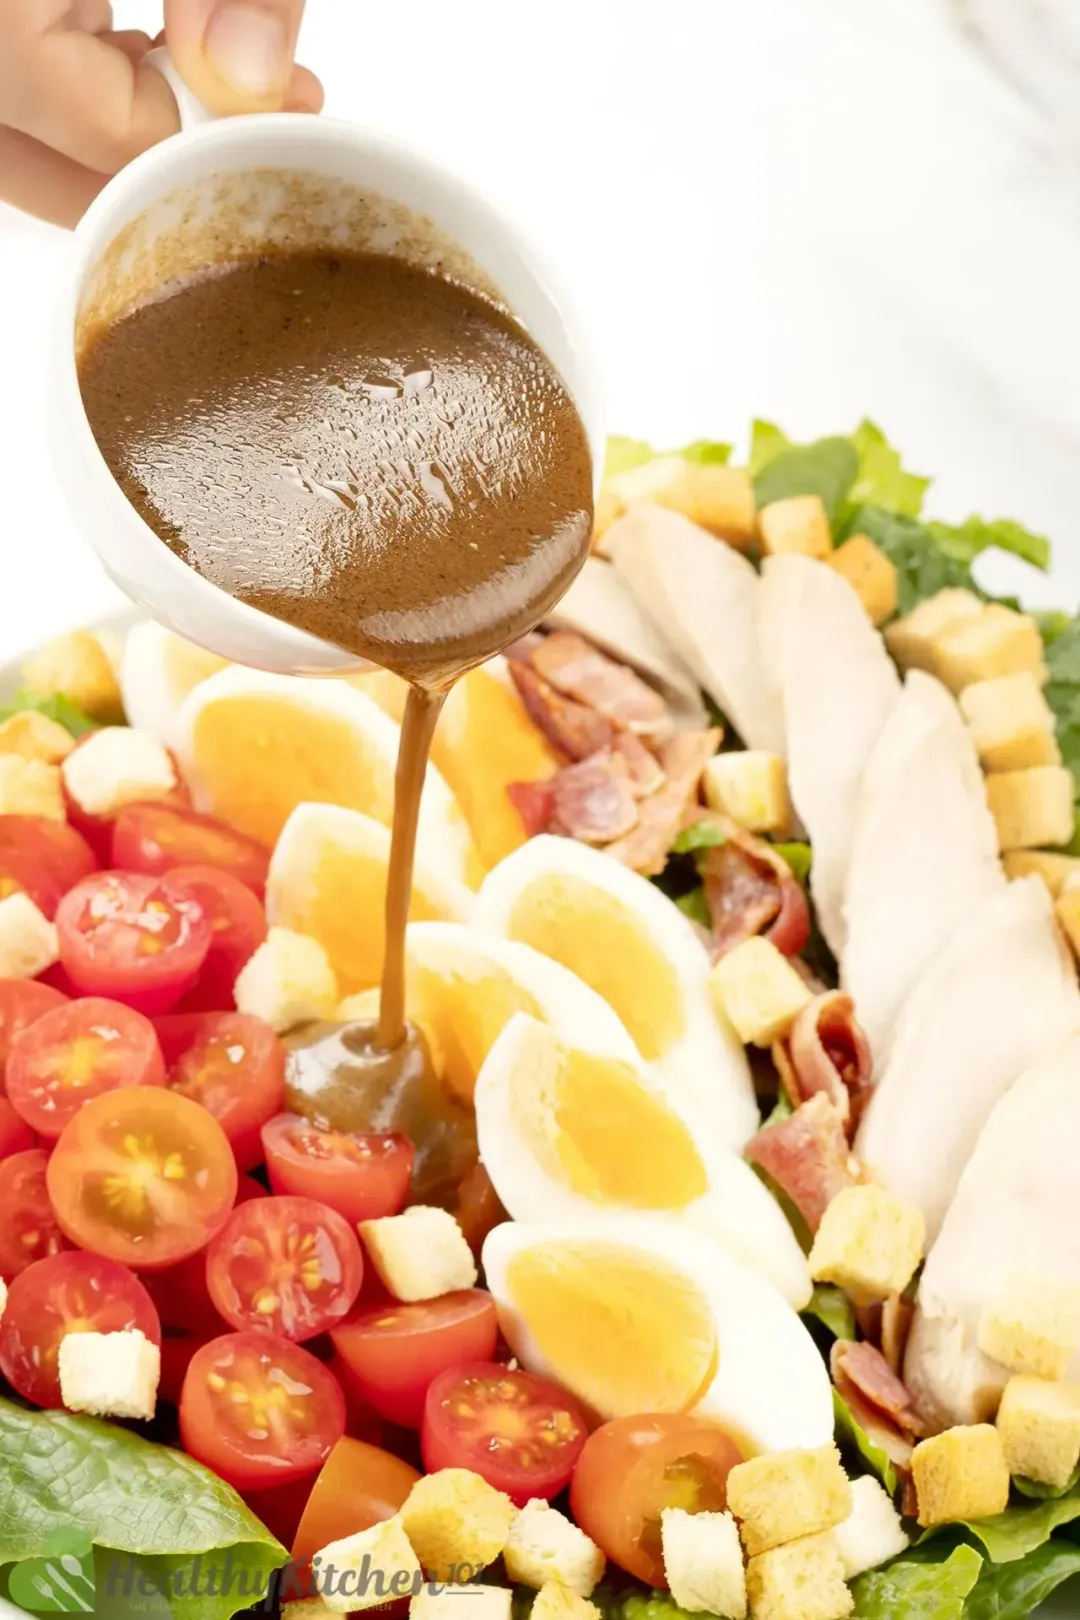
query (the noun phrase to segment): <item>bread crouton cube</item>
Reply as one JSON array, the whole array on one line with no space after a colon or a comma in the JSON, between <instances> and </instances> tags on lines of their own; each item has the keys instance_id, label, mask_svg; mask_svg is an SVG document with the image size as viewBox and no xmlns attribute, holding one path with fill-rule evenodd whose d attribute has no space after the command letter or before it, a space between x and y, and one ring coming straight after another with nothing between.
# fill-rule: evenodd
<instances>
[{"instance_id":1,"label":"bread crouton cube","mask_svg":"<svg viewBox=\"0 0 1080 1620\"><path fill-rule=\"evenodd\" d=\"M690 1612L706 1612L732 1620L744 1620L747 1612L746 1579L738 1529L731 1512L702 1512L692 1514L679 1508L664 1508L661 1513L661 1538L664 1569L672 1596L679 1607Z\"/></svg>"},{"instance_id":2,"label":"bread crouton cube","mask_svg":"<svg viewBox=\"0 0 1080 1620\"><path fill-rule=\"evenodd\" d=\"M17 891L0 900L0 979L33 978L58 961L59 956L57 928L49 922L28 894Z\"/></svg>"},{"instance_id":3,"label":"bread crouton cube","mask_svg":"<svg viewBox=\"0 0 1080 1620\"><path fill-rule=\"evenodd\" d=\"M909 1538L903 1529L900 1516L890 1496L877 1479L869 1474L851 1480L852 1511L834 1532L846 1579L850 1581L871 1568L875 1568L904 1551L909 1546Z\"/></svg>"},{"instance_id":4,"label":"bread crouton cube","mask_svg":"<svg viewBox=\"0 0 1080 1620\"><path fill-rule=\"evenodd\" d=\"M509 1587L486 1585L471 1582L467 1584L423 1585L410 1602L410 1620L511 1620L513 1593ZM596 1616L600 1612L590 1605Z\"/></svg>"},{"instance_id":5,"label":"bread crouton cube","mask_svg":"<svg viewBox=\"0 0 1080 1620\"><path fill-rule=\"evenodd\" d=\"M381 1280L396 1299L408 1302L430 1299L448 1292L472 1287L477 1279L476 1265L462 1230L452 1214L438 1208L414 1204L400 1215L360 1222L359 1231L367 1252Z\"/></svg>"},{"instance_id":6,"label":"bread crouton cube","mask_svg":"<svg viewBox=\"0 0 1080 1620\"><path fill-rule=\"evenodd\" d=\"M1070 886L1055 900L1054 907L1059 925L1064 933L1076 958L1080 962L1080 888Z\"/></svg>"},{"instance_id":7,"label":"bread crouton cube","mask_svg":"<svg viewBox=\"0 0 1080 1620\"><path fill-rule=\"evenodd\" d=\"M421 1588L423 1577L419 1562L399 1516L393 1516L352 1535L327 1544L312 1557L312 1570L320 1598L329 1609L339 1613L349 1613L384 1605L395 1598L410 1597Z\"/></svg>"},{"instance_id":8,"label":"bread crouton cube","mask_svg":"<svg viewBox=\"0 0 1080 1620\"><path fill-rule=\"evenodd\" d=\"M1055 899L1062 893L1070 879L1080 880L1080 858L1042 850L1017 850L1003 853L1002 862L1006 875L1011 881L1034 874L1042 879L1051 895Z\"/></svg>"},{"instance_id":9,"label":"bread crouton cube","mask_svg":"<svg viewBox=\"0 0 1080 1620\"><path fill-rule=\"evenodd\" d=\"M533 1499L515 1516L503 1553L504 1564L511 1581L539 1590L546 1582L554 1580L583 1597L588 1597L603 1576L606 1560L599 1548L578 1526L544 1500Z\"/></svg>"},{"instance_id":10,"label":"bread crouton cube","mask_svg":"<svg viewBox=\"0 0 1080 1620\"><path fill-rule=\"evenodd\" d=\"M1080 1342L1080 1288L1054 1278L1030 1272L1013 1272L1007 1277L1000 1292L985 1304L978 1325L977 1340L979 1349L991 1359L1013 1371L1047 1379L1062 1379Z\"/></svg>"},{"instance_id":11,"label":"bread crouton cube","mask_svg":"<svg viewBox=\"0 0 1080 1620\"><path fill-rule=\"evenodd\" d=\"M764 750L741 750L716 755L707 762L703 776L703 788L706 801L710 807L725 814L742 827L752 832L773 833L783 831L791 822L791 809L784 762L778 755Z\"/></svg>"},{"instance_id":12,"label":"bread crouton cube","mask_svg":"<svg viewBox=\"0 0 1080 1620\"><path fill-rule=\"evenodd\" d=\"M911 1464L918 1505L918 1523L925 1528L947 1523L991 1517L1006 1508L1009 1492L1009 1475L1000 1433L988 1423L969 1426L958 1426L920 1442L913 1451Z\"/></svg>"},{"instance_id":13,"label":"bread crouton cube","mask_svg":"<svg viewBox=\"0 0 1080 1620\"><path fill-rule=\"evenodd\" d=\"M858 596L872 624L876 627L886 622L897 611L899 591L896 566L866 534L857 534L845 541L827 560L832 567L846 578Z\"/></svg>"},{"instance_id":14,"label":"bread crouton cube","mask_svg":"<svg viewBox=\"0 0 1080 1620\"><path fill-rule=\"evenodd\" d=\"M0 754L0 814L34 816L61 821L66 820L60 767L34 759L28 759L17 753Z\"/></svg>"},{"instance_id":15,"label":"bread crouton cube","mask_svg":"<svg viewBox=\"0 0 1080 1620\"><path fill-rule=\"evenodd\" d=\"M338 1001L337 979L324 947L314 938L280 927L271 927L265 940L257 948L237 977L234 989L234 1001L239 1011L259 1017L279 1033L307 1021L331 1018Z\"/></svg>"},{"instance_id":16,"label":"bread crouton cube","mask_svg":"<svg viewBox=\"0 0 1080 1620\"><path fill-rule=\"evenodd\" d=\"M147 1420L153 1418L160 1375L160 1348L138 1329L127 1329L108 1333L76 1331L63 1334L58 1348L57 1361L62 1402L69 1411L101 1416Z\"/></svg>"},{"instance_id":17,"label":"bread crouton cube","mask_svg":"<svg viewBox=\"0 0 1080 1620\"><path fill-rule=\"evenodd\" d=\"M0 753L12 753L50 765L58 765L74 748L74 739L64 726L37 711L26 710L15 714L0 725Z\"/></svg>"},{"instance_id":18,"label":"bread crouton cube","mask_svg":"<svg viewBox=\"0 0 1080 1620\"><path fill-rule=\"evenodd\" d=\"M33 698L62 694L89 716L104 723L122 719L123 707L111 646L107 638L87 630L76 630L44 646L24 662L21 673L24 686Z\"/></svg>"},{"instance_id":19,"label":"bread crouton cube","mask_svg":"<svg viewBox=\"0 0 1080 1620\"><path fill-rule=\"evenodd\" d=\"M1003 852L1049 844L1066 844L1072 836L1074 825L1074 783L1071 773L1062 766L1042 766L1029 769L994 773L986 778L987 800L997 828L999 849Z\"/></svg>"},{"instance_id":20,"label":"bread crouton cube","mask_svg":"<svg viewBox=\"0 0 1080 1620\"><path fill-rule=\"evenodd\" d=\"M1005 771L1062 763L1055 735L1055 719L1040 685L1028 670L972 683L961 692L958 701L984 769L988 771Z\"/></svg>"},{"instance_id":21,"label":"bread crouton cube","mask_svg":"<svg viewBox=\"0 0 1080 1620\"><path fill-rule=\"evenodd\" d=\"M727 1505L740 1523L742 1541L751 1558L783 1543L834 1528L847 1517L851 1509L850 1486L835 1445L830 1444L814 1450L794 1450L764 1454L734 1466L727 1478Z\"/></svg>"},{"instance_id":22,"label":"bread crouton cube","mask_svg":"<svg viewBox=\"0 0 1080 1620\"><path fill-rule=\"evenodd\" d=\"M830 1531L804 1537L750 1558L746 1571L747 1593L751 1620L842 1620L853 1612L854 1600L844 1580L843 1569L834 1534Z\"/></svg>"},{"instance_id":23,"label":"bread crouton cube","mask_svg":"<svg viewBox=\"0 0 1080 1620\"><path fill-rule=\"evenodd\" d=\"M594 534L599 537L632 506L650 502L676 511L738 549L744 549L755 536L755 502L752 483L747 470L716 464L689 463L679 455L660 456L605 481L594 520Z\"/></svg>"},{"instance_id":24,"label":"bread crouton cube","mask_svg":"<svg viewBox=\"0 0 1080 1620\"><path fill-rule=\"evenodd\" d=\"M533 1620L600 1620L601 1612L598 1606L557 1581L549 1581L542 1586L533 1602L530 1614Z\"/></svg>"},{"instance_id":25,"label":"bread crouton cube","mask_svg":"<svg viewBox=\"0 0 1080 1620\"><path fill-rule=\"evenodd\" d=\"M90 734L67 758L61 767L63 779L69 795L82 810L91 815L110 816L127 804L164 799L177 787L176 769L168 750L149 732L125 726L103 727Z\"/></svg>"},{"instance_id":26,"label":"bread crouton cube","mask_svg":"<svg viewBox=\"0 0 1080 1620\"><path fill-rule=\"evenodd\" d=\"M820 496L811 494L791 497L771 502L758 512L758 527L763 553L767 555L793 553L819 560L826 560L832 552L833 546L828 514Z\"/></svg>"},{"instance_id":27,"label":"bread crouton cube","mask_svg":"<svg viewBox=\"0 0 1080 1620\"><path fill-rule=\"evenodd\" d=\"M400 1512L405 1531L426 1574L437 1580L466 1580L491 1564L504 1550L516 1512L510 1498L468 1469L449 1468L424 1476L415 1483Z\"/></svg>"},{"instance_id":28,"label":"bread crouton cube","mask_svg":"<svg viewBox=\"0 0 1080 1620\"><path fill-rule=\"evenodd\" d=\"M925 1220L920 1210L875 1184L867 1183L842 1189L829 1203L814 1238L809 1260L810 1274L815 1281L832 1282L847 1291L855 1304L866 1305L904 1291L921 1259L925 1242Z\"/></svg>"},{"instance_id":29,"label":"bread crouton cube","mask_svg":"<svg viewBox=\"0 0 1080 1620\"><path fill-rule=\"evenodd\" d=\"M888 627L884 632L886 644L893 658L904 671L914 668L936 674L936 641L945 629L962 621L972 619L981 614L984 604L973 592L957 588L949 588L941 591L917 605L912 611Z\"/></svg>"},{"instance_id":30,"label":"bread crouton cube","mask_svg":"<svg viewBox=\"0 0 1080 1620\"><path fill-rule=\"evenodd\" d=\"M996 1421L1010 1474L1039 1482L1060 1489L1068 1484L1080 1461L1080 1384L1016 1375L1008 1382L1002 1395Z\"/></svg>"},{"instance_id":31,"label":"bread crouton cube","mask_svg":"<svg viewBox=\"0 0 1080 1620\"><path fill-rule=\"evenodd\" d=\"M956 694L975 682L1015 673L1030 672L1041 686L1047 677L1042 637L1034 617L994 603L984 605L980 613L945 626L934 643L935 674Z\"/></svg>"},{"instance_id":32,"label":"bread crouton cube","mask_svg":"<svg viewBox=\"0 0 1080 1620\"><path fill-rule=\"evenodd\" d=\"M767 1047L785 1034L799 1011L813 999L811 990L774 944L759 935L739 945L720 959L711 970L710 989L718 1012L729 1021L743 1043Z\"/></svg>"}]
</instances>

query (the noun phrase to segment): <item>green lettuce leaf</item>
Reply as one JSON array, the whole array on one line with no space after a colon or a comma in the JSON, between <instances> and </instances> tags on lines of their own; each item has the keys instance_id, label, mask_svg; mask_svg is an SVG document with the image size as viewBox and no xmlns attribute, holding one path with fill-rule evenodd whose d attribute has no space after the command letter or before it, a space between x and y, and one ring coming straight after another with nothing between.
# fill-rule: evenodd
<instances>
[{"instance_id":1,"label":"green lettuce leaf","mask_svg":"<svg viewBox=\"0 0 1080 1620\"><path fill-rule=\"evenodd\" d=\"M1074 777L1074 798L1080 805L1080 617L1061 622L1060 616L1043 616L1042 628L1049 679L1044 692L1055 717L1055 730L1063 761ZM1080 853L1080 836L1074 835L1073 843L1068 846L1069 853Z\"/></svg>"},{"instance_id":2,"label":"green lettuce leaf","mask_svg":"<svg viewBox=\"0 0 1080 1620\"><path fill-rule=\"evenodd\" d=\"M608 479L643 465L654 457L656 453L648 442L627 437L614 436L608 438L604 471L604 478Z\"/></svg>"},{"instance_id":3,"label":"green lettuce leaf","mask_svg":"<svg viewBox=\"0 0 1080 1620\"><path fill-rule=\"evenodd\" d=\"M811 846L804 842L782 842L774 845L775 850L787 864L798 881L805 887L808 881L812 862L812 853Z\"/></svg>"},{"instance_id":4,"label":"green lettuce leaf","mask_svg":"<svg viewBox=\"0 0 1080 1620\"><path fill-rule=\"evenodd\" d=\"M983 1562L972 1547L960 1544L941 1562L929 1561L915 1550L880 1568L867 1572L852 1583L854 1601L853 1620L958 1620L966 1614L965 1601L977 1584Z\"/></svg>"},{"instance_id":5,"label":"green lettuce leaf","mask_svg":"<svg viewBox=\"0 0 1080 1620\"><path fill-rule=\"evenodd\" d=\"M0 705L0 722L27 710L34 710L64 727L76 738L98 728L98 722L94 720L63 694L55 693L40 698L20 689L10 700Z\"/></svg>"},{"instance_id":6,"label":"green lettuce leaf","mask_svg":"<svg viewBox=\"0 0 1080 1620\"><path fill-rule=\"evenodd\" d=\"M1013 1488L1020 1494L1031 1499L1040 1500L1057 1500L1072 1493L1080 1482L1080 1468L1078 1466L1065 1486L1058 1487L1014 1476L1013 1481Z\"/></svg>"},{"instance_id":7,"label":"green lettuce leaf","mask_svg":"<svg viewBox=\"0 0 1080 1620\"><path fill-rule=\"evenodd\" d=\"M981 1544L987 1557L994 1563L1007 1563L1024 1558L1047 1541L1056 1529L1080 1519L1080 1487L1075 1487L1061 1497L1012 1504L1001 1513L990 1518L927 1530L920 1539L924 1544L942 1533L952 1533L959 1529Z\"/></svg>"},{"instance_id":8,"label":"green lettuce leaf","mask_svg":"<svg viewBox=\"0 0 1080 1620\"><path fill-rule=\"evenodd\" d=\"M756 418L752 423L750 448L748 462L748 470L752 478L756 479L766 466L783 451L791 447L791 442L777 424Z\"/></svg>"},{"instance_id":9,"label":"green lettuce leaf","mask_svg":"<svg viewBox=\"0 0 1080 1620\"><path fill-rule=\"evenodd\" d=\"M963 1611L963 1620L1026 1620L1053 1592L1062 1582L1080 1573L1080 1547L1065 1541L1050 1541L1035 1549L1021 1560L1004 1563L984 1562L978 1581L969 1595Z\"/></svg>"},{"instance_id":10,"label":"green lettuce leaf","mask_svg":"<svg viewBox=\"0 0 1080 1620\"><path fill-rule=\"evenodd\" d=\"M814 494L820 496L831 522L835 525L859 471L859 455L851 440L839 437L827 437L806 445L780 449L754 477L755 496L759 507L775 501L799 495Z\"/></svg>"},{"instance_id":11,"label":"green lettuce leaf","mask_svg":"<svg viewBox=\"0 0 1080 1620\"><path fill-rule=\"evenodd\" d=\"M928 526L910 517L873 505L864 505L854 511L848 523L849 532L866 534L892 561L897 569L899 598L898 611L902 617L920 602L946 588L962 588L979 591L971 574L970 561L951 554L938 542Z\"/></svg>"},{"instance_id":12,"label":"green lettuce leaf","mask_svg":"<svg viewBox=\"0 0 1080 1620\"><path fill-rule=\"evenodd\" d=\"M857 1337L854 1310L849 1298L839 1288L819 1283L814 1288L810 1302L801 1313L804 1317L809 1316L821 1322L835 1339L853 1340Z\"/></svg>"},{"instance_id":13,"label":"green lettuce leaf","mask_svg":"<svg viewBox=\"0 0 1080 1620\"><path fill-rule=\"evenodd\" d=\"M993 548L1012 554L1042 571L1049 569L1051 558L1051 545L1048 538L1033 533L1011 519L988 520L974 514L957 527L934 522L927 526L939 545L955 558L970 562L983 551Z\"/></svg>"},{"instance_id":14,"label":"green lettuce leaf","mask_svg":"<svg viewBox=\"0 0 1080 1620\"><path fill-rule=\"evenodd\" d=\"M898 1477L894 1466L884 1451L873 1442L854 1417L847 1403L834 1387L832 1391L836 1438L841 1449L855 1454L880 1481L891 1495L895 1495L898 1485Z\"/></svg>"},{"instance_id":15,"label":"green lettuce leaf","mask_svg":"<svg viewBox=\"0 0 1080 1620\"><path fill-rule=\"evenodd\" d=\"M677 908L693 922L707 929L711 927L711 917L703 887L699 886L682 895L677 896L674 902Z\"/></svg>"},{"instance_id":16,"label":"green lettuce leaf","mask_svg":"<svg viewBox=\"0 0 1080 1620\"><path fill-rule=\"evenodd\" d=\"M908 472L903 468L899 452L891 446L882 431L870 419L863 419L851 437L859 459L858 473L847 495L850 506L872 505L913 518L918 517L930 479Z\"/></svg>"},{"instance_id":17,"label":"green lettuce leaf","mask_svg":"<svg viewBox=\"0 0 1080 1620\"><path fill-rule=\"evenodd\" d=\"M678 834L671 847L671 852L675 854L686 854L715 847L726 842L725 835L714 825L707 822L699 822L691 825Z\"/></svg>"},{"instance_id":18,"label":"green lettuce leaf","mask_svg":"<svg viewBox=\"0 0 1080 1620\"><path fill-rule=\"evenodd\" d=\"M733 445L719 441L697 440L686 446L677 452L688 463L699 465L726 465L730 460L733 450Z\"/></svg>"}]
</instances>

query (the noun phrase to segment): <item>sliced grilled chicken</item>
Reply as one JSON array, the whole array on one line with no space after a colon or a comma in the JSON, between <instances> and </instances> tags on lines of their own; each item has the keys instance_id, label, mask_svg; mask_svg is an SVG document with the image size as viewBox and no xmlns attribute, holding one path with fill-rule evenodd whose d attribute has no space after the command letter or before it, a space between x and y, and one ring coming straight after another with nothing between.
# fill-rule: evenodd
<instances>
[{"instance_id":1,"label":"sliced grilled chicken","mask_svg":"<svg viewBox=\"0 0 1080 1620\"><path fill-rule=\"evenodd\" d=\"M882 1064L899 1010L935 954L982 900L1002 891L1005 881L977 754L958 707L944 686L932 676L913 670L869 758L859 791L844 901L845 931L841 981L854 1000L859 1022L868 1035L876 1063Z\"/></svg>"}]
</instances>

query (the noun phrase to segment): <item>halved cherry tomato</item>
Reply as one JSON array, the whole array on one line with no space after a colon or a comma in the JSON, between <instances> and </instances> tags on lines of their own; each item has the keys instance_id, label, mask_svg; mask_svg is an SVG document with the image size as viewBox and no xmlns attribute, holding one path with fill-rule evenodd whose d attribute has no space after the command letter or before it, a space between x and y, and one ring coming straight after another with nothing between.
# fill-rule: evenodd
<instances>
[{"instance_id":1,"label":"halved cherry tomato","mask_svg":"<svg viewBox=\"0 0 1080 1620\"><path fill-rule=\"evenodd\" d=\"M319 1468L344 1432L345 1401L335 1379L315 1357L294 1343L266 1333L235 1333L218 1338L197 1351L189 1364L180 1399L180 1429L185 1450L237 1488L262 1489L307 1475Z\"/></svg>"},{"instance_id":2,"label":"halved cherry tomato","mask_svg":"<svg viewBox=\"0 0 1080 1620\"><path fill-rule=\"evenodd\" d=\"M492 1296L483 1289L467 1289L417 1303L396 1303L367 1309L330 1333L335 1349L351 1371L358 1392L387 1420L406 1427L421 1427L427 1390L434 1379L448 1368L479 1362L489 1362L494 1354L498 1331L496 1308Z\"/></svg>"},{"instance_id":3,"label":"halved cherry tomato","mask_svg":"<svg viewBox=\"0 0 1080 1620\"><path fill-rule=\"evenodd\" d=\"M681 1413L618 1418L596 1429L582 1449L571 1484L570 1503L576 1521L616 1565L654 1587L666 1587L660 1536L661 1511L666 1507L679 1507L691 1513L726 1509L726 1481L731 1468L743 1460L738 1447L720 1427Z\"/></svg>"},{"instance_id":4,"label":"halved cherry tomato","mask_svg":"<svg viewBox=\"0 0 1080 1620\"><path fill-rule=\"evenodd\" d=\"M0 898L19 891L27 892L48 919L52 920L61 897L70 888L97 868L98 862L92 850L79 833L65 823L44 817L1 815L0 820Z\"/></svg>"},{"instance_id":5,"label":"halved cherry tomato","mask_svg":"<svg viewBox=\"0 0 1080 1620\"><path fill-rule=\"evenodd\" d=\"M332 1449L315 1482L291 1547L294 1560L306 1560L328 1543L366 1529L398 1514L420 1474L406 1463L385 1450L352 1438L341 1438Z\"/></svg>"},{"instance_id":6,"label":"halved cherry tomato","mask_svg":"<svg viewBox=\"0 0 1080 1620\"><path fill-rule=\"evenodd\" d=\"M39 1406L53 1408L62 1406L57 1359L60 1341L66 1333L83 1331L106 1333L137 1329L156 1344L160 1341L160 1323L150 1295L127 1267L91 1254L71 1250L35 1262L13 1280L0 1326L0 1370L18 1393Z\"/></svg>"},{"instance_id":7,"label":"halved cherry tomato","mask_svg":"<svg viewBox=\"0 0 1080 1620\"><path fill-rule=\"evenodd\" d=\"M49 1159L47 1185L59 1225L75 1244L140 1269L170 1266L203 1247L224 1223L236 1195L237 1171L228 1141L217 1122L198 1104L165 1088L147 1087L107 1092L87 1102L65 1127Z\"/></svg>"},{"instance_id":8,"label":"halved cherry tomato","mask_svg":"<svg viewBox=\"0 0 1080 1620\"><path fill-rule=\"evenodd\" d=\"M160 877L109 871L91 875L68 892L58 908L56 918L61 963L82 994L108 996L149 1014L167 1012L194 981L210 949L212 924L197 899L170 874Z\"/></svg>"},{"instance_id":9,"label":"halved cherry tomato","mask_svg":"<svg viewBox=\"0 0 1080 1620\"><path fill-rule=\"evenodd\" d=\"M148 803L129 806L119 812L112 830L112 865L118 869L157 874L183 866L197 865L227 872L261 896L265 886L270 856L266 847L221 820L164 803Z\"/></svg>"},{"instance_id":10,"label":"halved cherry tomato","mask_svg":"<svg viewBox=\"0 0 1080 1620\"><path fill-rule=\"evenodd\" d=\"M16 1037L45 1013L65 1004L69 998L59 990L35 980L3 979L0 983L0 1092L4 1091L4 1075L11 1044Z\"/></svg>"},{"instance_id":11,"label":"halved cherry tomato","mask_svg":"<svg viewBox=\"0 0 1080 1620\"><path fill-rule=\"evenodd\" d=\"M281 1114L262 1128L262 1145L273 1192L312 1197L330 1206L352 1223L397 1214L405 1205L414 1156L413 1143L399 1133L357 1135L321 1129L296 1114Z\"/></svg>"},{"instance_id":12,"label":"halved cherry tomato","mask_svg":"<svg viewBox=\"0 0 1080 1620\"><path fill-rule=\"evenodd\" d=\"M170 876L198 901L210 920L211 940L209 952L195 982L185 994L178 1011L220 1011L233 1009L235 981L240 971L266 937L267 921L262 904L248 887L228 873L204 866L177 867Z\"/></svg>"},{"instance_id":13,"label":"halved cherry tomato","mask_svg":"<svg viewBox=\"0 0 1080 1620\"><path fill-rule=\"evenodd\" d=\"M109 860L113 826L119 810L103 816L85 811L68 790L65 778L63 785L65 805L69 822L84 838L103 864ZM190 807L190 795L181 777L175 757L170 753L177 780L175 786L154 803L178 807L182 809ZM87 742L92 734L77 741L74 753Z\"/></svg>"},{"instance_id":14,"label":"halved cherry tomato","mask_svg":"<svg viewBox=\"0 0 1080 1620\"><path fill-rule=\"evenodd\" d=\"M271 1028L257 1017L238 1013L176 1013L159 1018L155 1025L168 1068L168 1086L198 1102L216 1118L230 1141L239 1170L247 1170L262 1162L261 1128L281 1107L284 1092L285 1050Z\"/></svg>"},{"instance_id":15,"label":"halved cherry tomato","mask_svg":"<svg viewBox=\"0 0 1080 1620\"><path fill-rule=\"evenodd\" d=\"M146 1287L154 1301L163 1325L173 1331L194 1334L208 1341L229 1331L230 1325L221 1317L210 1296L206 1278L206 1250L202 1248L175 1264L161 1269L143 1271L142 1276Z\"/></svg>"},{"instance_id":16,"label":"halved cherry tomato","mask_svg":"<svg viewBox=\"0 0 1080 1620\"><path fill-rule=\"evenodd\" d=\"M58 1006L45 1014L13 1041L8 1060L7 1081L9 1099L26 1123L43 1138L55 1141L69 1121L88 1099L117 1088L164 1085L165 1065L153 1025L145 1016L118 1002L92 996Z\"/></svg>"},{"instance_id":17,"label":"halved cherry tomato","mask_svg":"<svg viewBox=\"0 0 1080 1620\"><path fill-rule=\"evenodd\" d=\"M69 1246L57 1221L47 1188L48 1153L39 1148L31 1148L0 1160L0 1277L9 1281L33 1262L61 1251Z\"/></svg>"},{"instance_id":18,"label":"halved cherry tomato","mask_svg":"<svg viewBox=\"0 0 1080 1620\"><path fill-rule=\"evenodd\" d=\"M34 1148L38 1144L35 1134L21 1117L6 1097L0 1096L0 1160Z\"/></svg>"},{"instance_id":19,"label":"halved cherry tomato","mask_svg":"<svg viewBox=\"0 0 1080 1620\"><path fill-rule=\"evenodd\" d=\"M427 1392L420 1443L426 1470L431 1473L447 1467L470 1468L522 1507L531 1498L551 1499L567 1485L589 1431L578 1404L555 1384L530 1373L489 1361L450 1368L433 1380Z\"/></svg>"},{"instance_id":20,"label":"halved cherry tomato","mask_svg":"<svg viewBox=\"0 0 1080 1620\"><path fill-rule=\"evenodd\" d=\"M312 1338L343 1320L355 1302L363 1276L363 1260L358 1239L346 1220L328 1207L306 1198L275 1197L251 1201L234 1210L207 1250L207 1282L211 1298L224 1319L239 1330L267 1331L297 1342Z\"/></svg>"}]
</instances>

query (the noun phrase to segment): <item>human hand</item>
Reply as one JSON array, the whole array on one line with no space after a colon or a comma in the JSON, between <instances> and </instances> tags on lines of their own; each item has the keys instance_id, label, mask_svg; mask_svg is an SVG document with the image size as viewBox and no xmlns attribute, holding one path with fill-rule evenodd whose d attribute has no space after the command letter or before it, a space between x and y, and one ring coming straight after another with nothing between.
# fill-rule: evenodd
<instances>
[{"instance_id":1,"label":"human hand","mask_svg":"<svg viewBox=\"0 0 1080 1620\"><path fill-rule=\"evenodd\" d=\"M143 150L177 131L179 123L175 100L164 78L142 60L155 41L141 31L113 29L111 0L0 0L0 200L55 223L73 226L110 177ZM293 62L305 0L164 0L164 39L184 80L203 103L219 114L274 110L319 111L323 89L312 73Z\"/></svg>"}]
</instances>

